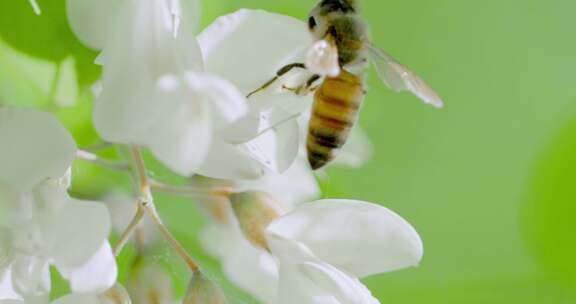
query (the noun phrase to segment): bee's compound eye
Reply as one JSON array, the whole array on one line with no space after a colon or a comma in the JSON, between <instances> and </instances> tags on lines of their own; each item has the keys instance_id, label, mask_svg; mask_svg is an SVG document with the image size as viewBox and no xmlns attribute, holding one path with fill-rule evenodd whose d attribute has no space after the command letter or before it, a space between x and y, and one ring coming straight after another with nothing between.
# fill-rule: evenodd
<instances>
[{"instance_id":1,"label":"bee's compound eye","mask_svg":"<svg viewBox=\"0 0 576 304\"><path fill-rule=\"evenodd\" d=\"M317 25L315 18L312 16L310 17L309 17L308 21L308 25L310 30L313 30Z\"/></svg>"}]
</instances>

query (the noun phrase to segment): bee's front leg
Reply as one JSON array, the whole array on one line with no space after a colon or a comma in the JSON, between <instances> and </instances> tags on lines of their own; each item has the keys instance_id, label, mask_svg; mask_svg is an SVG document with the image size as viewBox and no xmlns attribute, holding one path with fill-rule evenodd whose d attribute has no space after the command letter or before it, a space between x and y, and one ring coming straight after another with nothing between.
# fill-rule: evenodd
<instances>
[{"instance_id":1,"label":"bee's front leg","mask_svg":"<svg viewBox=\"0 0 576 304\"><path fill-rule=\"evenodd\" d=\"M251 92L247 95L247 98L249 98L253 95L266 89L281 77L286 74L293 69L296 68L306 69L306 67L304 63L293 63L285 66L278 70L275 77L274 77L263 85L257 89Z\"/></svg>"},{"instance_id":2,"label":"bee's front leg","mask_svg":"<svg viewBox=\"0 0 576 304\"><path fill-rule=\"evenodd\" d=\"M293 92L297 95L302 96L308 95L311 92L315 91L319 86L320 85L314 86L313 86L315 82L321 78L321 76L316 74L312 76L305 82L305 83L297 87L293 88L285 86L283 86L283 89L288 90Z\"/></svg>"}]
</instances>

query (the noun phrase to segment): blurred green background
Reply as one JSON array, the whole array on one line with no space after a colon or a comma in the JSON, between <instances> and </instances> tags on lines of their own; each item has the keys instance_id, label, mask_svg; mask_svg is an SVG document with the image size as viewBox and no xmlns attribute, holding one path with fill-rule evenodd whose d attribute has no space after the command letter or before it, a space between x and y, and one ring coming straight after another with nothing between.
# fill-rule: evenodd
<instances>
[{"instance_id":1,"label":"blurred green background","mask_svg":"<svg viewBox=\"0 0 576 304\"><path fill-rule=\"evenodd\" d=\"M382 86L372 70L369 82L370 89L360 122L374 143L376 152L374 159L362 169L329 169L325 196L361 199L381 203L402 215L418 229L425 243L425 257L419 268L376 276L364 280L382 303L576 303L576 80L576 27L574 16L576 1L560 0L459 1L455 0L363 0L363 13L371 26L374 40L428 81L446 101L447 107L440 111L421 104L409 94L396 94ZM82 47L67 28L62 0L40 0L43 16L35 16L25 0L0 1L0 103L38 106L55 112L72 131L81 147L98 141L89 121L91 105L89 85L98 79L99 69L90 63L97 54ZM216 262L203 253L194 236L204 221L189 201L158 196L158 204L170 227L230 291L232 303L255 303L251 299L224 282ZM207 25L216 17L243 7L260 8L304 19L314 0L271 1L267 0L203 0L202 25ZM77 177L73 190L82 196L93 197L114 184L127 183L124 178L85 164L78 164L73 171ZM174 275L180 293L186 282L186 271L170 251L164 248L159 250L159 259ZM121 258L121 267L127 267L131 255L129 251ZM157 169L155 175L169 175Z\"/></svg>"}]
</instances>

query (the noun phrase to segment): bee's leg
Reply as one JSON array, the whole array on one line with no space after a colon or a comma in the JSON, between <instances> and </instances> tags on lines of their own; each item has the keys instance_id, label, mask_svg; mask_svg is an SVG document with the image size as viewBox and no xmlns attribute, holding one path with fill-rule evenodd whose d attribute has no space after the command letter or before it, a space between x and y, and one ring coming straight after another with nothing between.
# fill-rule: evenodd
<instances>
[{"instance_id":1,"label":"bee's leg","mask_svg":"<svg viewBox=\"0 0 576 304\"><path fill-rule=\"evenodd\" d=\"M306 85L306 89L311 92L314 91L319 88L320 85L317 85L313 87L312 86L315 82L321 78L321 76L317 74L315 74L307 81Z\"/></svg>"},{"instance_id":2,"label":"bee's leg","mask_svg":"<svg viewBox=\"0 0 576 304\"><path fill-rule=\"evenodd\" d=\"M305 82L305 83L295 88L291 88L283 85L283 89L291 91L300 96L304 96L316 90L319 86L313 86L314 83L321 78L321 76L316 74L312 76Z\"/></svg>"},{"instance_id":3,"label":"bee's leg","mask_svg":"<svg viewBox=\"0 0 576 304\"><path fill-rule=\"evenodd\" d=\"M278 70L275 77L274 77L259 88L251 92L247 95L247 98L249 98L253 95L266 89L281 77L286 74L293 69L296 68L306 69L305 64L301 63L293 63L285 66Z\"/></svg>"}]
</instances>

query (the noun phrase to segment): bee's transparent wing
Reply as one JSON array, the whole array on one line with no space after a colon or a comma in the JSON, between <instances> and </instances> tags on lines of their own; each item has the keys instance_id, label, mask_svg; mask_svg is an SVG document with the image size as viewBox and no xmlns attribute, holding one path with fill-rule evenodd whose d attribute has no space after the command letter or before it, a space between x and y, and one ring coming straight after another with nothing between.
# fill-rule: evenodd
<instances>
[{"instance_id":1,"label":"bee's transparent wing","mask_svg":"<svg viewBox=\"0 0 576 304\"><path fill-rule=\"evenodd\" d=\"M442 100L434 90L430 87L417 75L406 67L399 63L389 54L383 50L375 46L371 43L365 43L370 53L370 57L374 64L380 77L387 86L396 91L409 91L426 103L438 108L442 108L444 104Z\"/></svg>"},{"instance_id":2,"label":"bee's transparent wing","mask_svg":"<svg viewBox=\"0 0 576 304\"><path fill-rule=\"evenodd\" d=\"M324 39L316 41L309 49L306 56L306 66L311 72L325 76L335 77L339 75L340 71L338 49L336 45L334 37L331 35L327 35Z\"/></svg>"}]
</instances>

